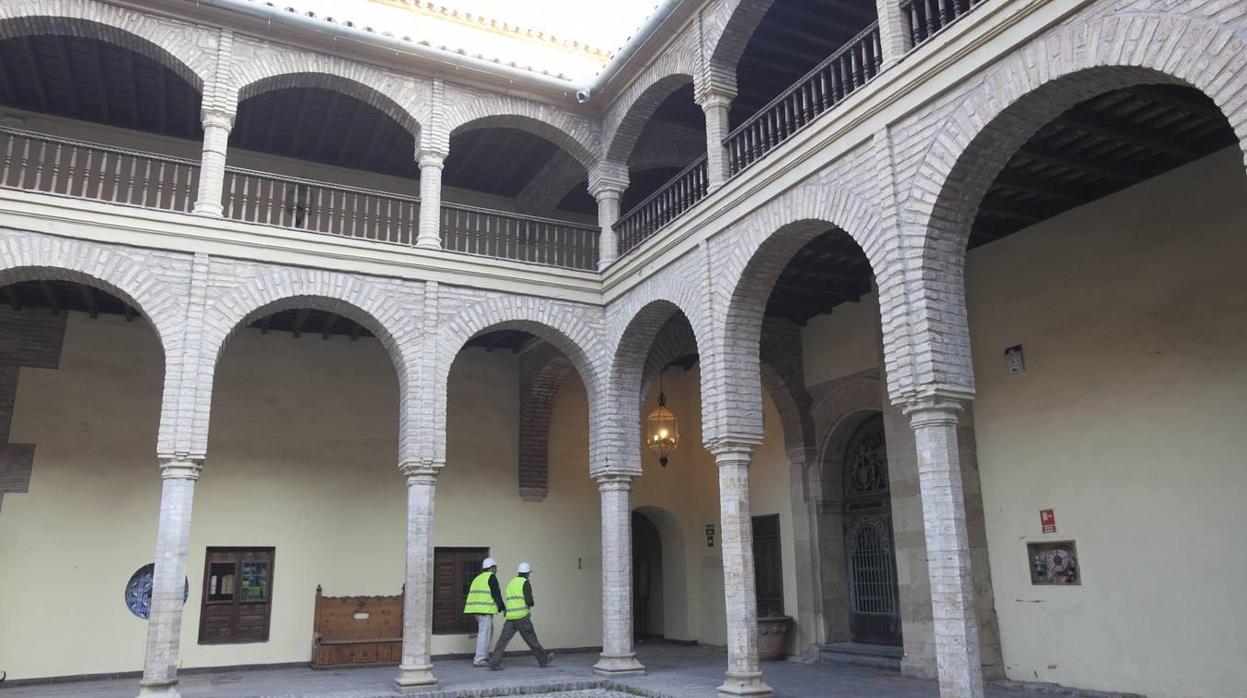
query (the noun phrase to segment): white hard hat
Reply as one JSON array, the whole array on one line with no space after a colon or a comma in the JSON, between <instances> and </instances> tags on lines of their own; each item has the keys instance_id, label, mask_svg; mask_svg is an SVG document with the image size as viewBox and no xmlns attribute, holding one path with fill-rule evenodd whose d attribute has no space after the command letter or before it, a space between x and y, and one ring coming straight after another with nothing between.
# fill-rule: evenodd
<instances>
[{"instance_id":1,"label":"white hard hat","mask_svg":"<svg viewBox=\"0 0 1247 698\"><path fill-rule=\"evenodd\" d=\"M518 567L518 573L522 574L531 573L531 565L526 562L521 562Z\"/></svg>"},{"instance_id":2,"label":"white hard hat","mask_svg":"<svg viewBox=\"0 0 1247 698\"><path fill-rule=\"evenodd\" d=\"M497 561L491 557L487 557L482 563L482 569L488 569L497 566Z\"/></svg>"}]
</instances>

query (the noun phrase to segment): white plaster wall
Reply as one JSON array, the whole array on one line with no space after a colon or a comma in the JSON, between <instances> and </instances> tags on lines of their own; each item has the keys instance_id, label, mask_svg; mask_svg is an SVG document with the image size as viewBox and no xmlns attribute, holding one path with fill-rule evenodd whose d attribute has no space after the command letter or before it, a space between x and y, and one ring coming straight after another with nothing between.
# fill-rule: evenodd
<instances>
[{"instance_id":1,"label":"white plaster wall","mask_svg":"<svg viewBox=\"0 0 1247 698\"><path fill-rule=\"evenodd\" d=\"M812 317L802 332L803 356L806 386L812 386L879 366L880 347L879 334L880 319L877 292L873 291L856 303L845 303L835 308L833 313Z\"/></svg>"},{"instance_id":2,"label":"white plaster wall","mask_svg":"<svg viewBox=\"0 0 1247 698\"><path fill-rule=\"evenodd\" d=\"M1247 511L1241 501L1247 489L1247 363L1247 295L1242 282L1247 250L1247 184L1240 153L1233 148L970 253L968 270L969 314L978 390L975 419L991 563L1007 673L1013 679L1051 681L1085 688L1140 692L1154 698L1241 698L1247 679L1241 652L1247 640L1247 600L1240 589L1247 576ZM1036 587L1029 584L1025 541L1075 539L1083 572L1082 587ZM1028 370L1015 376L1005 373L1002 352L1012 344L1023 344ZM1059 533L1041 536L1038 511L1054 508Z\"/></svg>"},{"instance_id":3,"label":"white plaster wall","mask_svg":"<svg viewBox=\"0 0 1247 698\"><path fill-rule=\"evenodd\" d=\"M680 420L680 444L666 468L660 466L655 455L647 450L642 460L644 475L635 482L633 508L657 507L670 515L678 524L684 555L683 564L675 568L668 562L666 546L670 537L660 521L654 521L664 538L664 633L668 639L696 641L703 644L722 645L726 643L718 474L712 455L701 445L699 374L697 368L687 371L669 369L664 376L668 406ZM796 570L789 469L779 417L769 397L764 395L765 442L757 451L750 470L751 508L755 515L779 514L785 613L796 618ZM655 381L641 414L641 419L656 407L658 387ZM714 547L706 547L705 525L715 525Z\"/></svg>"},{"instance_id":4,"label":"white plaster wall","mask_svg":"<svg viewBox=\"0 0 1247 698\"><path fill-rule=\"evenodd\" d=\"M1242 264L1247 258L1247 184L1240 153L1232 148L969 253L968 306L977 385L975 423L990 561L1007 675L1014 680L1053 682L1085 689L1138 692L1154 698L1242 698L1247 672L1239 654L1247 639L1247 601L1240 588L1247 577L1247 511L1240 502L1247 489L1247 362L1247 302ZM808 384L878 365L865 343L874 341L879 319L864 302L812 320L803 333ZM1025 543L1045 539L1075 539L1085 576L1082 587L1039 587L1030 585ZM1013 344L1023 344L1028 369L1021 375L1006 374L1002 351ZM1041 536L1039 509L1054 508L1059 533Z\"/></svg>"},{"instance_id":5,"label":"white plaster wall","mask_svg":"<svg viewBox=\"0 0 1247 698\"><path fill-rule=\"evenodd\" d=\"M184 619L181 660L186 667L305 661L310 657L313 599L317 583L329 594L398 594L403 581L404 487L396 468L397 385L389 359L375 340L269 333L245 329L227 345L218 371L208 460L197 488L188 565L191 592ZM154 454L161 385L161 355L154 335L141 323L72 313L59 370L22 370L12 440L38 444L29 494L8 494L0 516L0 666L11 679L140 670L146 625L127 611L121 593L131 573L152 559L160 482ZM437 546L488 546L501 561L507 579L521 559L534 564L537 632L550 648L600 645L600 547L598 493L587 472L587 427L583 387L573 378L556 401L550 453L550 495L543 503L522 503L516 485L517 378L514 354L470 349L463 351L450 376L448 464L439 482L434 539ZM274 600L270 639L267 643L201 646L197 642L205 547L218 546L275 546ZM471 651L471 637L434 636L434 654Z\"/></svg>"}]
</instances>

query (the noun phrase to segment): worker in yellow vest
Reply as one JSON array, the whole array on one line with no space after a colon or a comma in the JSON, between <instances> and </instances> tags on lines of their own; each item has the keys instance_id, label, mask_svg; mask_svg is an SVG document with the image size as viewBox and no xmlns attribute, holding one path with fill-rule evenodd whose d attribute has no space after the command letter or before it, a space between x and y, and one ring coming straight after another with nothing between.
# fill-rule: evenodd
<instances>
[{"instance_id":1,"label":"worker in yellow vest","mask_svg":"<svg viewBox=\"0 0 1247 698\"><path fill-rule=\"evenodd\" d=\"M530 648L539 665L544 668L552 661L554 654L543 649L537 637L531 621L531 608L535 605L529 580L531 566L525 561L518 566L518 576L508 583L505 593L506 620L489 661L490 670L502 670L501 661L507 645L517 631Z\"/></svg>"},{"instance_id":2,"label":"worker in yellow vest","mask_svg":"<svg viewBox=\"0 0 1247 698\"><path fill-rule=\"evenodd\" d=\"M489 653L493 627L493 616L505 610L505 604L496 575L498 567L495 558L487 557L482 563L482 571L471 582L465 604L464 613L476 616L478 626L477 640L473 664L477 667L484 667L488 665Z\"/></svg>"}]
</instances>

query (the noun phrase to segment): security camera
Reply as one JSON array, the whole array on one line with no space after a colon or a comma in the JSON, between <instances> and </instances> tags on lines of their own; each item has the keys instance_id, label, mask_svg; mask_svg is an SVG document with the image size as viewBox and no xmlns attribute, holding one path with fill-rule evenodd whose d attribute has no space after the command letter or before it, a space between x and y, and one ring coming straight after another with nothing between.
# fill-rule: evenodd
<instances>
[{"instance_id":1,"label":"security camera","mask_svg":"<svg viewBox=\"0 0 1247 698\"><path fill-rule=\"evenodd\" d=\"M576 98L579 103L585 103L589 101L591 97L591 91L587 88L577 90L576 94Z\"/></svg>"}]
</instances>

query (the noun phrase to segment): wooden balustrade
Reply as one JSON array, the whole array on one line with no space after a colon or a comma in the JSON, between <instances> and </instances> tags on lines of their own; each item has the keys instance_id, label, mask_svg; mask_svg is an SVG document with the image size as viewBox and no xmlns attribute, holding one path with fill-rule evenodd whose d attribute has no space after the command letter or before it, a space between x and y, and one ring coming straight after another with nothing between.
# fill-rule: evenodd
<instances>
[{"instance_id":1,"label":"wooden balustrade","mask_svg":"<svg viewBox=\"0 0 1247 698\"><path fill-rule=\"evenodd\" d=\"M600 230L595 226L497 211L456 204L443 203L441 211L440 226L443 249L465 253L577 269L591 270L596 268L599 254L598 246Z\"/></svg>"},{"instance_id":2,"label":"wooden balustrade","mask_svg":"<svg viewBox=\"0 0 1247 698\"><path fill-rule=\"evenodd\" d=\"M901 0L902 13L907 19L913 46L918 46L947 26L966 14L974 7L980 4L985 0Z\"/></svg>"},{"instance_id":3,"label":"wooden balustrade","mask_svg":"<svg viewBox=\"0 0 1247 698\"><path fill-rule=\"evenodd\" d=\"M226 168L223 191L224 217L229 219L354 238L414 246L418 232L419 198L234 168Z\"/></svg>"},{"instance_id":4,"label":"wooden balustrade","mask_svg":"<svg viewBox=\"0 0 1247 698\"><path fill-rule=\"evenodd\" d=\"M724 142L728 152L730 174L735 175L763 157L771 150L840 102L879 73L883 60L877 21L866 28L729 134Z\"/></svg>"},{"instance_id":5,"label":"wooden balustrade","mask_svg":"<svg viewBox=\"0 0 1247 698\"><path fill-rule=\"evenodd\" d=\"M677 174L652 194L620 217L613 227L617 234L620 256L634 248L661 228L678 217L708 194L708 174L706 157L703 155Z\"/></svg>"},{"instance_id":6,"label":"wooden balustrade","mask_svg":"<svg viewBox=\"0 0 1247 698\"><path fill-rule=\"evenodd\" d=\"M195 161L54 137L14 129L0 128L0 153L4 159L0 171L0 186L11 188L171 211L188 212L192 210L198 186L199 164Z\"/></svg>"}]
</instances>

